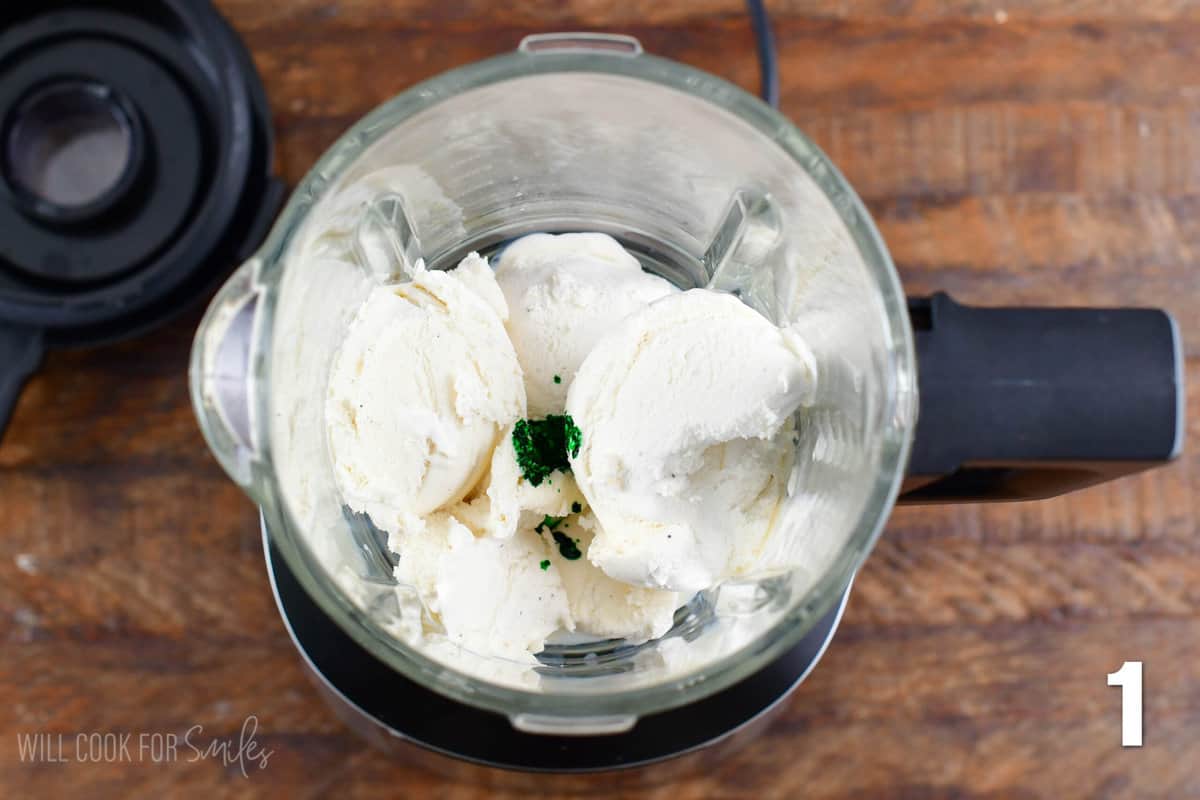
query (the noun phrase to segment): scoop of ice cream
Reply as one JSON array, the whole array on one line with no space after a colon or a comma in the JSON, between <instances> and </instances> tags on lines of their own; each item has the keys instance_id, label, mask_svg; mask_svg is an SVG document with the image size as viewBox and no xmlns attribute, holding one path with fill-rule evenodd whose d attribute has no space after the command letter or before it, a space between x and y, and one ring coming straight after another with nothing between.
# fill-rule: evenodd
<instances>
[{"instance_id":1,"label":"scoop of ice cream","mask_svg":"<svg viewBox=\"0 0 1200 800\"><path fill-rule=\"evenodd\" d=\"M428 610L444 627L446 638L477 654L527 661L543 648L546 638L559 629L573 629L566 595L558 571L541 567L546 558L545 545L533 531L523 531L506 539L478 535L452 514L440 512L429 516L421 532L393 535L390 547L400 555L395 572L398 582L415 587Z\"/></svg>"},{"instance_id":2,"label":"scoop of ice cream","mask_svg":"<svg viewBox=\"0 0 1200 800\"><path fill-rule=\"evenodd\" d=\"M421 525L421 517L463 497L482 477L501 432L524 414L525 399L520 365L503 326L507 306L486 262L473 253L451 272L419 271L410 282L376 287L359 310L332 365L325 411L334 474L345 503L354 510L367 513L384 530Z\"/></svg>"},{"instance_id":3,"label":"scoop of ice cream","mask_svg":"<svg viewBox=\"0 0 1200 800\"><path fill-rule=\"evenodd\" d=\"M671 283L641 270L640 263L613 238L600 233L532 234L513 242L499 255L495 275L510 310L506 327L524 372L529 414L534 418L562 412L573 376L598 339L633 312L645 307L652 300L678 291Z\"/></svg>"},{"instance_id":4,"label":"scoop of ice cream","mask_svg":"<svg viewBox=\"0 0 1200 800\"><path fill-rule=\"evenodd\" d=\"M663 635L672 627L675 609L680 605L679 595L673 592L631 585L611 578L586 558L570 559L552 556L551 560L560 575L575 628L578 632L604 638L623 638L632 642L640 642ZM595 520L588 514L569 517L565 524L570 526L566 532L574 538L580 551L587 552L594 538Z\"/></svg>"},{"instance_id":5,"label":"scoop of ice cream","mask_svg":"<svg viewBox=\"0 0 1200 800\"><path fill-rule=\"evenodd\" d=\"M792 416L813 393L814 373L812 358L801 342L728 294L699 289L659 299L626 319L616 330L598 342L575 376L565 408L582 432L582 445L570 466L600 525L587 557L615 580L689 594L751 569L772 530L773 517L786 494L786 479L792 462Z\"/></svg>"},{"instance_id":6,"label":"scoop of ice cream","mask_svg":"<svg viewBox=\"0 0 1200 800\"><path fill-rule=\"evenodd\" d=\"M518 466L510 428L494 451L486 492L469 501L455 505L452 512L467 525L489 536L527 538L532 530L545 546L545 569L559 576L566 595L570 624L562 627L590 637L619 638L640 642L664 634L671 626L679 600L676 593L632 585L612 579L580 554L588 550L597 523L592 515L584 511L587 503L570 472L554 471L537 486L525 478Z\"/></svg>"}]
</instances>

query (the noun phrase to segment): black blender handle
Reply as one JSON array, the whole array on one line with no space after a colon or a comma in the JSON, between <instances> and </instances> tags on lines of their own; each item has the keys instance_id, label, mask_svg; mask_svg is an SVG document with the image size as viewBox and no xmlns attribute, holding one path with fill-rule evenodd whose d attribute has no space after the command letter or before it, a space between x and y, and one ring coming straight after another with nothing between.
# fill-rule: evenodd
<instances>
[{"instance_id":1,"label":"black blender handle","mask_svg":"<svg viewBox=\"0 0 1200 800\"><path fill-rule=\"evenodd\" d=\"M41 330L11 326L0 322L0 440L3 435L22 388L29 377L40 365L44 352L43 335Z\"/></svg>"},{"instance_id":2,"label":"black blender handle","mask_svg":"<svg viewBox=\"0 0 1200 800\"><path fill-rule=\"evenodd\" d=\"M942 292L928 298L910 298L909 309L916 342L920 404L915 439L899 502L916 503L1027 500L1053 496L1167 462L1181 453L1184 423L1182 348L1176 324L1167 312L1156 309L979 308L961 305Z\"/></svg>"}]
</instances>

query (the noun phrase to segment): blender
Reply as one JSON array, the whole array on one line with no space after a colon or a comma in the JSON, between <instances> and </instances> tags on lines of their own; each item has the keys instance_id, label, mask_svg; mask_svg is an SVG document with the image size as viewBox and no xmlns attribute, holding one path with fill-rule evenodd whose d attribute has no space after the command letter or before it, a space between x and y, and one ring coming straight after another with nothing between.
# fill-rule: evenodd
<instances>
[{"instance_id":1,"label":"blender","mask_svg":"<svg viewBox=\"0 0 1200 800\"><path fill-rule=\"evenodd\" d=\"M963 307L944 295L907 299L879 234L859 199L828 159L778 112L715 76L646 54L632 37L589 33L528 36L516 52L466 66L417 85L369 114L334 144L299 185L265 242L216 295L196 336L190 372L192 398L207 441L225 470L261 508L268 562L282 614L307 664L339 712L378 743L410 745L481 764L531 771L584 771L648 765L723 742L762 719L812 668L833 633L852 580L896 503L1028 499L1048 496L1164 462L1178 455L1182 439L1182 357L1177 329L1167 313L1151 309L988 309ZM813 350L818 375L815 401L797 417L795 487L778 521L797 566L786 572L724 582L698 594L677 611L670 632L646 643L596 639L548 645L531 666L457 649L434 658L396 633L412 619L381 531L343 505L331 471L322 412L329 367L356 309L373 286L398 280L421 261L432 269L449 269L472 250L488 255L524 233L596 231L612 235L650 271L683 288L704 287L733 293L773 322L793 326Z\"/></svg>"}]
</instances>

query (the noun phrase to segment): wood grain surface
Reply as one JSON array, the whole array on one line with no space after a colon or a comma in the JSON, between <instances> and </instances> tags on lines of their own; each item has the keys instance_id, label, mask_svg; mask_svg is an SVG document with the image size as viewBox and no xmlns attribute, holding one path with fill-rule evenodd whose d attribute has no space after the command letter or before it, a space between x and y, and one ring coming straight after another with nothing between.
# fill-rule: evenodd
<instances>
[{"instance_id":1,"label":"wood grain surface","mask_svg":"<svg viewBox=\"0 0 1200 800\"><path fill-rule=\"evenodd\" d=\"M264 572L255 510L208 455L190 411L184 372L198 309L151 336L98 350L54 354L24 393L0 452L0 797L525 797L496 775L459 782L376 753L343 727L310 687L276 614ZM705 759L687 776L645 790L656 798L845 798L1200 797L1200 401L1193 392L1186 455L1172 466L1048 502L898 510L857 582L841 630L823 661L761 737L725 759ZM910 292L946 289L967 303L1150 304L1168 308L1181 324L1191 371L1200 374L1200 3L1183 0L791 0L770 4L780 48L783 110L825 148L873 210ZM219 0L221 9L244 37L263 76L274 112L280 171L292 184L356 116L422 78L515 46L524 33L541 30L592 29L633 33L652 51L715 72L753 91L758 81L753 42L740 0L567 1ZM202 724L202 740L236 737L247 715L257 716L259 744L274 751L266 768L249 776L211 759L195 763L22 763L18 733L62 733L70 753L77 732L178 732ZM1128 659L1145 662L1145 747L1120 748L1120 694L1104 678ZM600 776L589 787L614 794L619 785Z\"/></svg>"}]
</instances>

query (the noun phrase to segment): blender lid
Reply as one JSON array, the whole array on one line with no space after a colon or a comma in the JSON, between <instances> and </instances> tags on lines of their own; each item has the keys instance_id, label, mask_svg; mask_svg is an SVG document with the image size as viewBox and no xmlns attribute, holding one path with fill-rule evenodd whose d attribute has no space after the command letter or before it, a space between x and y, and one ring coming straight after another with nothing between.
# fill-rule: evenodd
<instances>
[{"instance_id":1,"label":"blender lid","mask_svg":"<svg viewBox=\"0 0 1200 800\"><path fill-rule=\"evenodd\" d=\"M0 361L0 431L21 384L47 347L93 344L129 336L163 320L202 293L260 243L282 200L284 186L272 175L273 139L266 97L253 64L238 37L207 0L166 0L156 3L102 2L12 3L0 12L0 253L0 354L14 356Z\"/></svg>"},{"instance_id":2,"label":"blender lid","mask_svg":"<svg viewBox=\"0 0 1200 800\"><path fill-rule=\"evenodd\" d=\"M693 703L639 718L633 728L620 734L573 736L539 734L517 730L504 715L456 702L401 675L370 654L328 617L307 594L271 541L264 522L263 535L268 571L277 604L291 639L336 712L360 731L375 729L430 751L490 767L535 772L585 772L645 766L715 744L761 718L791 693L816 665L833 637L849 596L849 586L840 599L795 646L757 672L730 687Z\"/></svg>"}]
</instances>

